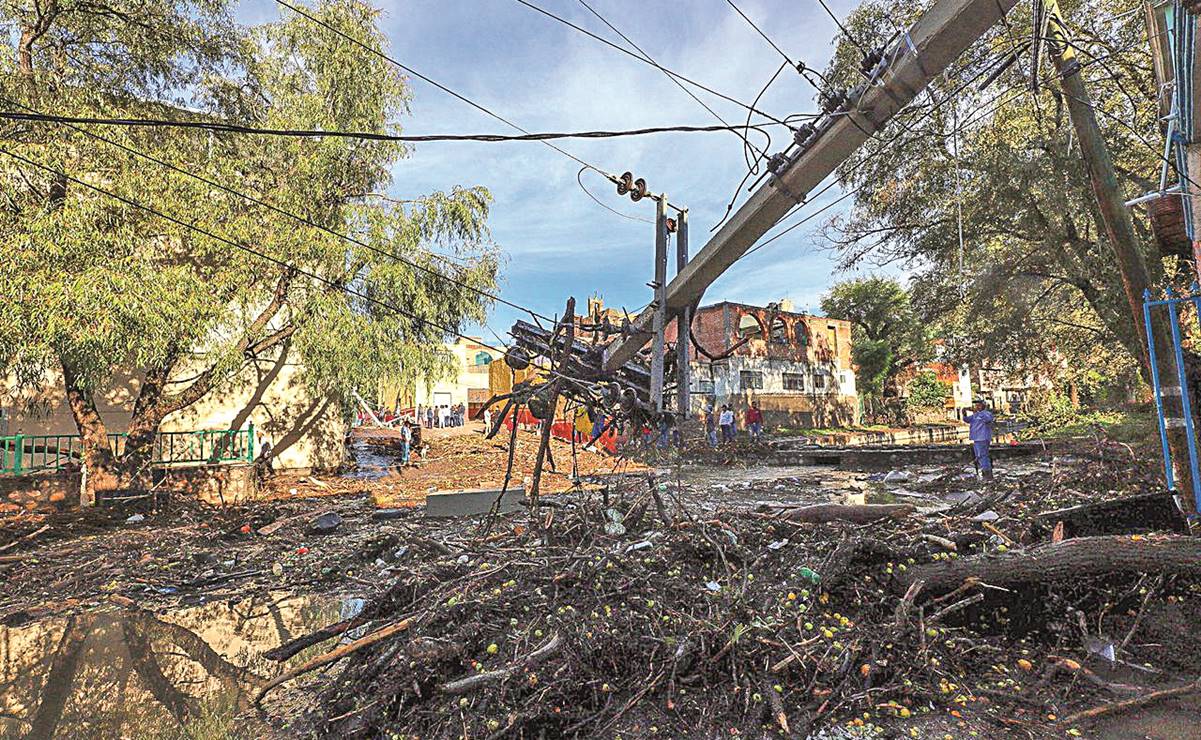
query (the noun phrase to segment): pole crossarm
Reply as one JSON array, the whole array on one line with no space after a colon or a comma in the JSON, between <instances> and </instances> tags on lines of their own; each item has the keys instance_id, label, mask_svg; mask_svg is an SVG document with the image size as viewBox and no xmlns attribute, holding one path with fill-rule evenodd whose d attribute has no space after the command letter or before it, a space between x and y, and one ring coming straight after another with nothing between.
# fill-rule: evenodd
<instances>
[{"instance_id":1,"label":"pole crossarm","mask_svg":"<svg viewBox=\"0 0 1201 740\"><path fill-rule=\"evenodd\" d=\"M674 317L702 296L706 288L864 143L1016 4L1017 0L938 0L909 30L898 37L871 74L872 81L852 89L841 107L824 116L813 134L797 143L791 153L776 156L771 166L774 177L762 184L668 285L665 299L668 318ZM651 337L654 309L646 309L633 321L633 332L608 346L604 355L604 370L611 371L630 361Z\"/></svg>"}]
</instances>

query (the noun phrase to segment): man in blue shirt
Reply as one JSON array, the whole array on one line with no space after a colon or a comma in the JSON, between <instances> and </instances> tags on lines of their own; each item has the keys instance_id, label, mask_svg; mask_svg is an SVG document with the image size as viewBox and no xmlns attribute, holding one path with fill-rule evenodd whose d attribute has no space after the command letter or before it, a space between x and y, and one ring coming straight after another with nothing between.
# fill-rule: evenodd
<instances>
[{"instance_id":1,"label":"man in blue shirt","mask_svg":"<svg viewBox=\"0 0 1201 740\"><path fill-rule=\"evenodd\" d=\"M969 438L972 444L976 463L984 479L990 482L993 478L993 473L990 455L990 447L995 419L995 415L987 409L986 401L981 397L974 400L975 408L974 412L970 413L965 410L964 418L969 425Z\"/></svg>"}]
</instances>

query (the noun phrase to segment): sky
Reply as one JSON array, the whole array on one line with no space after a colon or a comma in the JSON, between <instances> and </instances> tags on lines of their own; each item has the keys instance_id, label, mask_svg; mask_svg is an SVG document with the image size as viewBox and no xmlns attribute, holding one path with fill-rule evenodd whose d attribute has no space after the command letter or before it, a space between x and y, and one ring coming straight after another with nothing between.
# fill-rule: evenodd
<instances>
[{"instance_id":1,"label":"sky","mask_svg":"<svg viewBox=\"0 0 1201 740\"><path fill-rule=\"evenodd\" d=\"M657 70L511 0L375 0L390 56L531 131L613 130L668 125L711 125L719 121ZM654 244L653 224L621 217L596 204L577 182L579 164L539 142L421 143L394 168L392 193L402 199L457 186L486 185L494 199L488 225L503 255L499 294L548 316L560 313L569 295L583 308L589 295L601 294L607 306L626 307L632 316L651 299ZM748 104L784 60L725 0L593 0L589 4L660 64ZM556 142L562 149L605 171L645 177L652 192L667 192L670 202L689 208L691 253L699 252L747 170L741 138L727 131ZM837 272L836 258L820 235L821 223L846 208L849 199L732 266L706 293L705 304L726 300L763 305L787 297L801 310L819 311L820 297L833 282L852 275ZM734 0L790 57L822 70L832 54L838 28L817 2L786 0ZM501 123L420 80L412 79L411 115L401 122L409 134L515 133ZM776 116L816 111L815 90L795 72L786 68L755 106ZM655 205L648 199L634 204L598 174L588 170L580 177L587 190L609 207L639 219L653 219ZM577 0L534 0L537 4L621 45L622 41ZM485 327L469 327L486 339L501 336L522 312L497 304ZM280 7L271 0L243 0L238 17L244 23L277 19ZM696 94L730 123L745 123L746 109L697 90ZM839 197L837 185L796 214L800 218ZM848 0L828 0L832 11L842 19L858 3ZM778 133L771 151L783 149L785 138Z\"/></svg>"}]
</instances>

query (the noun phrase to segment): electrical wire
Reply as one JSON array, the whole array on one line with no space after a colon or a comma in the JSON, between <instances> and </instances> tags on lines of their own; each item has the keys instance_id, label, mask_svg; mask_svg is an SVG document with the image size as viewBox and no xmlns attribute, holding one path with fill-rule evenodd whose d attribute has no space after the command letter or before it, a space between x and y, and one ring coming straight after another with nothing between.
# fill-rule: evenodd
<instances>
[{"instance_id":1,"label":"electrical wire","mask_svg":"<svg viewBox=\"0 0 1201 740\"><path fill-rule=\"evenodd\" d=\"M95 140L101 141L128 153L154 163L272 211L330 235L423 271L439 279L451 282L480 296L539 318L552 320L531 309L507 300L490 292L477 288L427 266L317 223L308 218L281 208L267 201L245 193L119 142L89 131L71 123L65 123L71 128ZM38 114L34 109L0 95L0 100L7 105L15 105ZM434 258L445 259L439 255L431 254Z\"/></svg>"},{"instance_id":2,"label":"electrical wire","mask_svg":"<svg viewBox=\"0 0 1201 740\"><path fill-rule=\"evenodd\" d=\"M356 291L346 285L295 265L229 238L225 237L139 202L73 176L63 171L35 161L1 147L0 155L4 155L130 206L229 246L335 289L346 294L354 296L418 323L432 327L448 335L476 343L488 349L503 354L506 350L485 343L474 337L470 337L452 328L438 324L369 294ZM549 368L542 368L554 375L578 382L593 383L569 376Z\"/></svg>"},{"instance_id":3,"label":"electrical wire","mask_svg":"<svg viewBox=\"0 0 1201 740\"><path fill-rule=\"evenodd\" d=\"M577 173L577 182L582 191L598 205L620 217L630 220L651 224L655 224L654 220L628 214L619 211L611 207L600 200L588 190L582 181L582 175L588 169L582 166Z\"/></svg>"},{"instance_id":4,"label":"electrical wire","mask_svg":"<svg viewBox=\"0 0 1201 740\"><path fill-rule=\"evenodd\" d=\"M401 69L474 108L524 134L531 135L529 131L480 104L372 47L285 0L273 0L278 4L289 9L312 22L334 33L371 54ZM543 141L544 144L579 164L594 170L614 180L614 175L578 157L548 141Z\"/></svg>"},{"instance_id":5,"label":"electrical wire","mask_svg":"<svg viewBox=\"0 0 1201 740\"><path fill-rule=\"evenodd\" d=\"M15 121L31 121L129 127L194 129L222 133L309 138L338 138L395 142L500 142L545 141L553 139L583 139L616 138L669 133L700 133L730 131L736 134L741 130L758 128L758 124L742 126L726 124L701 126L687 125L652 127L625 130L534 133L517 135L479 134L397 135L368 132L265 128L215 121L194 121L163 119L144 119L93 117L0 111L0 119Z\"/></svg>"},{"instance_id":6,"label":"electrical wire","mask_svg":"<svg viewBox=\"0 0 1201 740\"><path fill-rule=\"evenodd\" d=\"M673 76L630 38L584 0L578 0L579 3L639 53L649 63L662 72L677 86L709 113L726 127L730 127L729 123L719 114ZM736 133L743 142L745 148L754 148L745 135ZM768 147L771 142L770 135L768 135Z\"/></svg>"},{"instance_id":7,"label":"electrical wire","mask_svg":"<svg viewBox=\"0 0 1201 740\"><path fill-rule=\"evenodd\" d=\"M650 64L647 60L635 53L566 19L540 7L528 0L514 0L516 2L571 28L624 54L645 63ZM738 106L751 111L764 117L773 123L782 125L786 123L781 119L757 109L731 97L693 80L668 68L659 66L659 69L670 76ZM277 3L284 0L276 0Z\"/></svg>"},{"instance_id":8,"label":"electrical wire","mask_svg":"<svg viewBox=\"0 0 1201 740\"><path fill-rule=\"evenodd\" d=\"M850 32L832 11L824 0L818 0L819 3L832 20L833 20L844 36L856 46L865 57L869 55L869 53L865 46L854 36Z\"/></svg>"}]
</instances>

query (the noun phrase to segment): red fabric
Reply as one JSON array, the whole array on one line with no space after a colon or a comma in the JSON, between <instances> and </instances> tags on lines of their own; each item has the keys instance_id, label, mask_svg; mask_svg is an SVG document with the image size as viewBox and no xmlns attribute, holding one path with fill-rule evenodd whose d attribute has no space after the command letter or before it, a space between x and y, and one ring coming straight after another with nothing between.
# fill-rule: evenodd
<instances>
[{"instance_id":1,"label":"red fabric","mask_svg":"<svg viewBox=\"0 0 1201 740\"><path fill-rule=\"evenodd\" d=\"M762 423L762 415L761 410L755 408L751 408L746 411L746 424Z\"/></svg>"},{"instance_id":2,"label":"red fabric","mask_svg":"<svg viewBox=\"0 0 1201 740\"><path fill-rule=\"evenodd\" d=\"M570 421L558 420L552 423L551 430L551 435L564 441L571 442L574 426ZM595 445L613 454L617 454L617 435L614 429L608 429L598 439ZM517 423L526 426L537 426L540 421L531 414L528 409L523 408L517 415ZM510 413L504 422L505 428L512 430L514 414Z\"/></svg>"}]
</instances>

